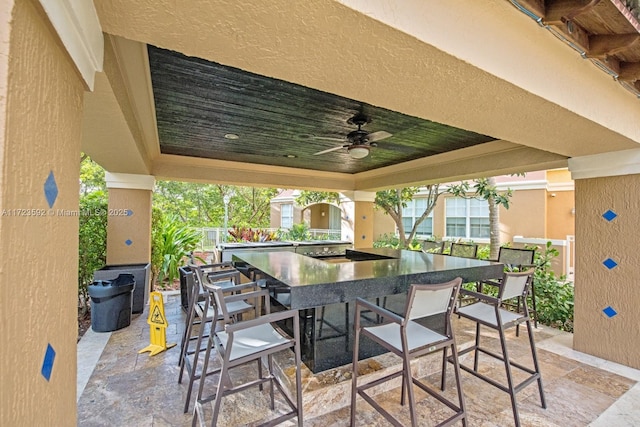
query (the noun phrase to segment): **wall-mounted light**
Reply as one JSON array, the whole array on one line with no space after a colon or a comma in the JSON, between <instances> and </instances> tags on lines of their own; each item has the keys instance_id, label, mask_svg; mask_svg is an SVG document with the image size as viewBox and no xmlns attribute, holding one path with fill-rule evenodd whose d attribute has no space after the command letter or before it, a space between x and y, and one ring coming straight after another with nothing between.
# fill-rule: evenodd
<instances>
[{"instance_id":1,"label":"wall-mounted light","mask_svg":"<svg viewBox=\"0 0 640 427\"><path fill-rule=\"evenodd\" d=\"M575 215L575 208L576 207L572 208L570 212L572 214L570 215Z\"/></svg>"},{"instance_id":2,"label":"wall-mounted light","mask_svg":"<svg viewBox=\"0 0 640 427\"><path fill-rule=\"evenodd\" d=\"M321 211L321 216L325 217L323 216L325 216L325 212L323 211Z\"/></svg>"}]
</instances>

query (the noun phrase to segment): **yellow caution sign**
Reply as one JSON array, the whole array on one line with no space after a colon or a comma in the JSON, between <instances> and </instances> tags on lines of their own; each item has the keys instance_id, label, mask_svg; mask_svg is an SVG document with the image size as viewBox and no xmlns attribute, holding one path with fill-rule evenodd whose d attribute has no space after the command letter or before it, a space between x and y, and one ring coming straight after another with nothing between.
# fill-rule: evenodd
<instances>
[{"instance_id":1,"label":"yellow caution sign","mask_svg":"<svg viewBox=\"0 0 640 427\"><path fill-rule=\"evenodd\" d=\"M150 345L139 351L139 353L150 352L150 357L175 346L175 343L167 345L166 342L166 329L168 325L164 311L162 292L150 292L151 301L149 315L147 322L150 326Z\"/></svg>"}]
</instances>

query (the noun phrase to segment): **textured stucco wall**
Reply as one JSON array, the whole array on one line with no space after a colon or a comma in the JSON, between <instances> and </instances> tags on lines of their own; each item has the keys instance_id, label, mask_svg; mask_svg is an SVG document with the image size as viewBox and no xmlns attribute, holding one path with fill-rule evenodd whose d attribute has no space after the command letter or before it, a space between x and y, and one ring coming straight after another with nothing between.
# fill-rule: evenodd
<instances>
[{"instance_id":1,"label":"textured stucco wall","mask_svg":"<svg viewBox=\"0 0 640 427\"><path fill-rule=\"evenodd\" d=\"M354 231L353 244L354 248L365 248L373 246L373 232L374 210L372 202L360 201L355 202Z\"/></svg>"},{"instance_id":2,"label":"textured stucco wall","mask_svg":"<svg viewBox=\"0 0 640 427\"><path fill-rule=\"evenodd\" d=\"M636 368L640 368L640 287L638 276L640 261L640 253L637 249L640 236L638 213L640 209L640 174L614 177L576 180L576 248L574 349ZM609 209L618 216L608 222L603 216ZM604 263L609 258L618 265L609 269ZM603 310L610 308L618 314L608 316Z\"/></svg>"},{"instance_id":3,"label":"textured stucco wall","mask_svg":"<svg viewBox=\"0 0 640 427\"><path fill-rule=\"evenodd\" d=\"M0 5L1 63L6 63L8 73L0 73L0 110L4 124L0 129L0 179L1 187L0 208L3 214L0 218L0 323L2 327L2 345L0 349L0 376L2 380L0 406L0 426L70 426L76 424L76 378L78 217L72 214L78 210L80 147L83 85L71 61L35 1L4 2ZM64 210L72 216L62 215Z\"/></svg>"},{"instance_id":4,"label":"textured stucco wall","mask_svg":"<svg viewBox=\"0 0 640 427\"><path fill-rule=\"evenodd\" d=\"M152 192L148 190L109 188L107 240L107 264L113 265L150 262L151 256L151 214Z\"/></svg>"}]
</instances>

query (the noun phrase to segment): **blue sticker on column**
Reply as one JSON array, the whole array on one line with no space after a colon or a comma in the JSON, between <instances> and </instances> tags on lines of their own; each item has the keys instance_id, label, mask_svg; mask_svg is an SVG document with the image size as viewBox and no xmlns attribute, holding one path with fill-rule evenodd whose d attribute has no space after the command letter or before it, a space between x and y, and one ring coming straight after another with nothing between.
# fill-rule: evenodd
<instances>
[{"instance_id":1,"label":"blue sticker on column","mask_svg":"<svg viewBox=\"0 0 640 427\"><path fill-rule=\"evenodd\" d=\"M613 260L611 258L607 258L603 263L607 268L611 270L611 269L615 268L618 264Z\"/></svg>"},{"instance_id":2,"label":"blue sticker on column","mask_svg":"<svg viewBox=\"0 0 640 427\"><path fill-rule=\"evenodd\" d=\"M52 208L57 198L58 193L58 189L53 172L54 171L50 171L50 173L44 184L44 191L46 199L50 208Z\"/></svg>"},{"instance_id":3,"label":"blue sticker on column","mask_svg":"<svg viewBox=\"0 0 640 427\"><path fill-rule=\"evenodd\" d=\"M52 346L48 344L43 363L41 373L48 382L50 379L56 354L56 353Z\"/></svg>"},{"instance_id":4,"label":"blue sticker on column","mask_svg":"<svg viewBox=\"0 0 640 427\"><path fill-rule=\"evenodd\" d=\"M610 222L611 221L617 217L617 215L614 211L610 210L608 210L602 215L603 217L603 218Z\"/></svg>"},{"instance_id":5,"label":"blue sticker on column","mask_svg":"<svg viewBox=\"0 0 640 427\"><path fill-rule=\"evenodd\" d=\"M604 314L611 318L618 314L615 309L614 309L610 306L609 306L604 309L603 310Z\"/></svg>"},{"instance_id":6,"label":"blue sticker on column","mask_svg":"<svg viewBox=\"0 0 640 427\"><path fill-rule=\"evenodd\" d=\"M133 241L129 239L128 238L125 242L126 245L129 246L133 243Z\"/></svg>"},{"instance_id":7,"label":"blue sticker on column","mask_svg":"<svg viewBox=\"0 0 640 427\"><path fill-rule=\"evenodd\" d=\"M132 216L133 215L133 211L129 209L126 211L126 215L128 216Z\"/></svg>"}]
</instances>

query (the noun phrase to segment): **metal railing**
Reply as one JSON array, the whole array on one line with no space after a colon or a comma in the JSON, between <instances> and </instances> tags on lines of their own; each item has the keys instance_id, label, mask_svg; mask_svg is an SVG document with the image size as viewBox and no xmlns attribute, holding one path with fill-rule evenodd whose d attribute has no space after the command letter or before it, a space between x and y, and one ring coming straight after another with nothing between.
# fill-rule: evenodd
<instances>
[{"instance_id":1,"label":"metal railing","mask_svg":"<svg viewBox=\"0 0 640 427\"><path fill-rule=\"evenodd\" d=\"M206 251L213 251L220 243L224 242L225 233L225 229L221 227L204 227L198 229L201 233L201 239L199 244L197 250L205 252ZM325 229L309 229L308 231L311 238L310 240L341 240L341 230ZM287 229L271 228L260 228L267 232L284 232L288 231Z\"/></svg>"}]
</instances>

